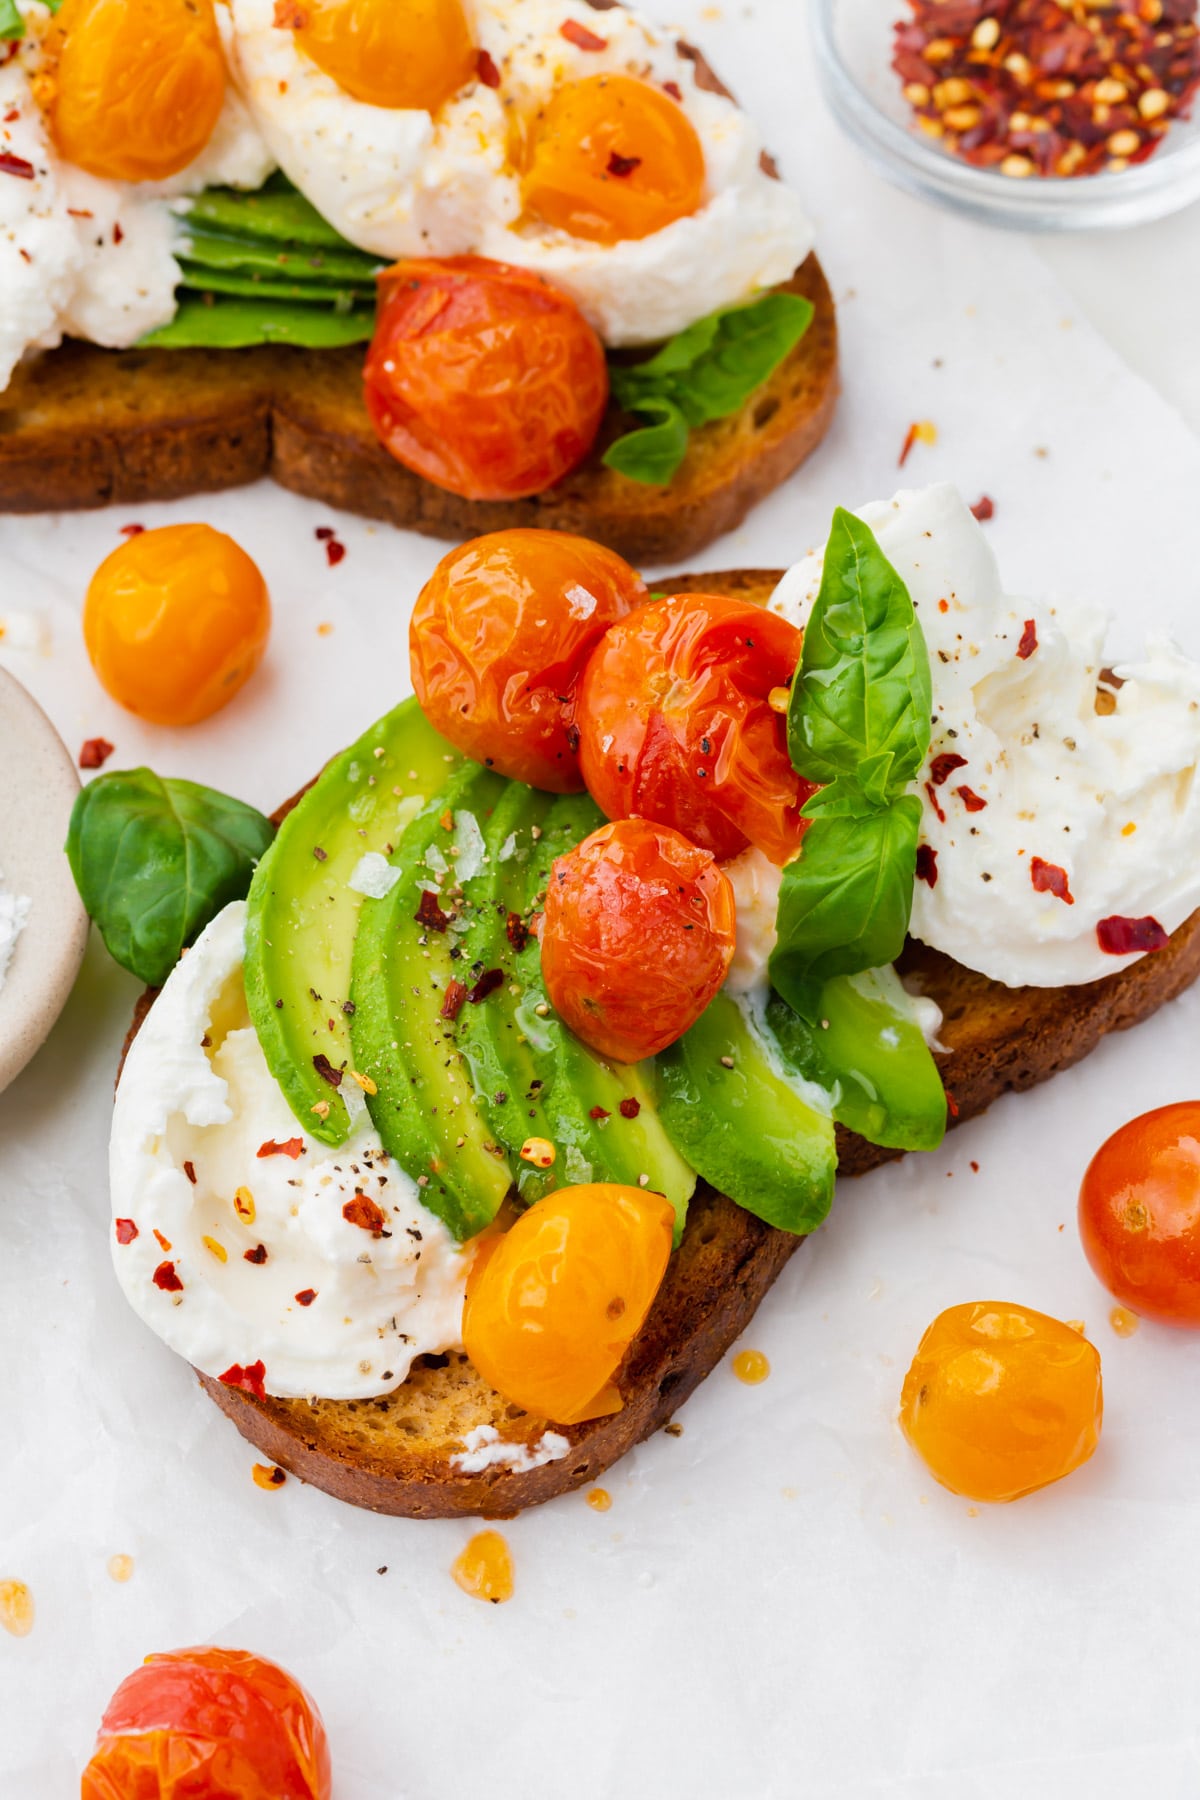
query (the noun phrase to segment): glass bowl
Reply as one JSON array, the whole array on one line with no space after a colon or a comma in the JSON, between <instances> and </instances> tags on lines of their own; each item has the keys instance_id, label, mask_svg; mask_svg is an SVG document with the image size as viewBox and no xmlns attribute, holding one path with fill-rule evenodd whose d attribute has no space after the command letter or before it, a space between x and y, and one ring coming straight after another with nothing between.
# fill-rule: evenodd
<instances>
[{"instance_id":1,"label":"glass bowl","mask_svg":"<svg viewBox=\"0 0 1200 1800\"><path fill-rule=\"evenodd\" d=\"M1075 178L1012 177L971 165L948 152L918 130L891 61L894 23L908 15L905 0L808 0L822 89L839 124L889 180L910 192L941 203L980 221L1013 229L1066 232L1134 226L1160 218L1200 198L1200 102L1189 119L1174 121L1152 158L1122 170Z\"/></svg>"}]
</instances>

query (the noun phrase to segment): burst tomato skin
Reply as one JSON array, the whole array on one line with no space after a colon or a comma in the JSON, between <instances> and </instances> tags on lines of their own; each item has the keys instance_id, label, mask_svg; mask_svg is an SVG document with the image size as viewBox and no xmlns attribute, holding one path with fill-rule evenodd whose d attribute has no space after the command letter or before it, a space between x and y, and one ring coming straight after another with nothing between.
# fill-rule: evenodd
<instances>
[{"instance_id":1,"label":"burst tomato skin","mask_svg":"<svg viewBox=\"0 0 1200 1800\"><path fill-rule=\"evenodd\" d=\"M56 146L66 160L101 178L134 182L165 179L184 169L204 149L219 119L225 92L225 64L211 0L65 0L46 34L42 77L36 84Z\"/></svg>"},{"instance_id":2,"label":"burst tomato skin","mask_svg":"<svg viewBox=\"0 0 1200 1800\"><path fill-rule=\"evenodd\" d=\"M642 578L616 554L586 539L553 531L518 529L486 535L446 554L419 595L410 626L410 656L413 684L419 703L432 724L459 749L507 776L556 793L582 790L574 717L578 685L585 659L608 627L648 598Z\"/></svg>"},{"instance_id":3,"label":"burst tomato skin","mask_svg":"<svg viewBox=\"0 0 1200 1800\"><path fill-rule=\"evenodd\" d=\"M610 629L591 656L581 686L578 715L581 768L589 791L610 820L638 815L676 829L723 861L752 844L780 865L798 850L804 827L799 808L814 790L793 771L787 751L785 717L770 706L768 695L789 685L800 657L801 633L785 620L756 606L716 595L682 594L652 602Z\"/></svg>"},{"instance_id":4,"label":"burst tomato skin","mask_svg":"<svg viewBox=\"0 0 1200 1800\"><path fill-rule=\"evenodd\" d=\"M332 1774L324 1726L314 1702L296 1680L276 1664L247 1652L207 1646L151 1656L118 1687L102 1720L95 1751L82 1777L81 1800L332 1800Z\"/></svg>"},{"instance_id":5,"label":"burst tomato skin","mask_svg":"<svg viewBox=\"0 0 1200 1800\"><path fill-rule=\"evenodd\" d=\"M551 1003L574 1032L602 1056L621 1063L638 1062L676 1041L698 1018L722 984L735 954L736 914L732 884L709 852L696 847L675 831L637 818L608 823L553 865L541 928L541 967Z\"/></svg>"},{"instance_id":6,"label":"burst tomato skin","mask_svg":"<svg viewBox=\"0 0 1200 1800\"><path fill-rule=\"evenodd\" d=\"M196 724L224 706L254 673L265 651L271 620L269 596L262 575L249 555L231 538L204 524L185 524L148 530L126 540L101 563L89 585L83 619L86 648L98 677L108 693L128 710L155 723L174 725Z\"/></svg>"},{"instance_id":7,"label":"burst tomato skin","mask_svg":"<svg viewBox=\"0 0 1200 1800\"><path fill-rule=\"evenodd\" d=\"M1085 1253L1096 1275L1115 1297L1139 1314L1176 1327L1200 1329L1200 1100L1166 1105L1131 1120L1108 1138L1092 1159L1081 1186L1077 1219Z\"/></svg>"},{"instance_id":8,"label":"burst tomato skin","mask_svg":"<svg viewBox=\"0 0 1200 1800\"><path fill-rule=\"evenodd\" d=\"M899 1424L939 1484L964 1497L994 1503L1012 1502L1071 1473L1095 1453L1102 1425L1102 1386L1099 1354L1082 1333L1055 1318L1013 1303L985 1301L950 1307L935 1319L924 1334L903 1385Z\"/></svg>"},{"instance_id":9,"label":"burst tomato skin","mask_svg":"<svg viewBox=\"0 0 1200 1800\"><path fill-rule=\"evenodd\" d=\"M674 1207L660 1194L614 1184L590 1184L561 1189L536 1202L505 1232L490 1231L482 1237L468 1281L463 1320L463 1343L474 1366L500 1393L537 1416L565 1425L615 1413L624 1405L614 1377L659 1288L670 1255L674 1225Z\"/></svg>"},{"instance_id":10,"label":"burst tomato skin","mask_svg":"<svg viewBox=\"0 0 1200 1800\"><path fill-rule=\"evenodd\" d=\"M532 273L475 255L443 258L412 258L399 262L380 277L378 320L364 371L366 405L379 440L398 461L440 487L472 500L524 498L545 491L585 459L596 437L608 401L608 375L603 346L572 300Z\"/></svg>"}]
</instances>

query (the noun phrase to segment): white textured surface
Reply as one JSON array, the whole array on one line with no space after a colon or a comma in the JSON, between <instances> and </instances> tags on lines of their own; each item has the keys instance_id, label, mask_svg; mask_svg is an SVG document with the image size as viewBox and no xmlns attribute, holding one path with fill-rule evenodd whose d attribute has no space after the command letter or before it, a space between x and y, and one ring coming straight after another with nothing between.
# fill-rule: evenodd
<instances>
[{"instance_id":1,"label":"white textured surface","mask_svg":"<svg viewBox=\"0 0 1200 1800\"><path fill-rule=\"evenodd\" d=\"M53 1044L0 1103L0 1429L9 1454L0 1488L0 1575L27 1579L39 1605L31 1638L0 1637L0 1792L46 1800L69 1793L108 1693L147 1651L205 1638L246 1645L289 1661L320 1698L332 1735L340 1800L497 1800L560 1788L581 1800L656 1793L668 1800L937 1800L1190 1799L1200 1782L1196 1724L1200 1345L1151 1327L1119 1341L1074 1236L1072 1202L1086 1159L1119 1118L1198 1090L1199 993L1038 1093L1004 1102L933 1157L889 1168L842 1192L830 1225L793 1262L747 1336L772 1359L772 1378L750 1390L719 1369L681 1415L682 1439L659 1436L610 1473L608 1514L570 1497L503 1528L516 1554L516 1598L498 1609L465 1598L447 1574L469 1528L359 1516L294 1482L268 1493L251 1483L252 1454L126 1308L109 1271L102 1169L115 1061L136 988L93 948ZM900 443L912 419L936 420L939 445L914 448L904 479L950 478L997 501L992 536L1014 589L1072 592L1116 611L1128 644L1160 625L1200 652L1194 525L1200 450L1177 416L1093 334L1036 249L935 214L891 192L844 150L817 105L795 0L705 21L698 3L677 8L762 125L817 216L819 247L842 305L847 396L830 441L809 470L704 559L708 567L783 564L824 537L832 507L893 491ZM61 520L0 521L0 601L50 630L50 653L8 653L72 743L101 731L116 743L115 767L145 759L273 804L400 693L407 605L439 547L340 519L347 559L330 572L310 532L327 514L267 488L165 508ZM923 1327L944 1304L1007 1297L1086 1321L1104 1357L1108 1409L1102 1450L1082 1474L1043 1496L977 1516L926 1478L892 1423L902 1374ZM85 578L129 518L207 517L241 538L269 574L277 621L265 670L220 718L185 735L137 726L90 679L76 621ZM1118 238L1094 248L1098 266L1123 284L1131 251ZM104 1571L113 1551L135 1556L133 1581L117 1587ZM1146 319L1174 264L1147 278Z\"/></svg>"}]
</instances>

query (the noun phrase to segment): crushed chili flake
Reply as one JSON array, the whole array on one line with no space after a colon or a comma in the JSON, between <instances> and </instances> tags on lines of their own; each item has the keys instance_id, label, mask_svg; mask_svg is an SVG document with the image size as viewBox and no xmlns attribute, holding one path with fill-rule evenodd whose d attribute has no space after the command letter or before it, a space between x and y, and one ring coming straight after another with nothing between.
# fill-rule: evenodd
<instances>
[{"instance_id":1,"label":"crushed chili flake","mask_svg":"<svg viewBox=\"0 0 1200 1800\"><path fill-rule=\"evenodd\" d=\"M124 240L124 234L123 229L119 222L114 222L112 234L112 241L115 246L119 246Z\"/></svg>"},{"instance_id":2,"label":"crushed chili flake","mask_svg":"<svg viewBox=\"0 0 1200 1800\"><path fill-rule=\"evenodd\" d=\"M930 766L930 776L933 786L941 786L955 770L967 766L967 759L960 754L952 752L943 752L932 758Z\"/></svg>"},{"instance_id":3,"label":"crushed chili flake","mask_svg":"<svg viewBox=\"0 0 1200 1800\"><path fill-rule=\"evenodd\" d=\"M169 1254L172 1249L172 1243L160 1231L154 1228L152 1233L163 1252Z\"/></svg>"},{"instance_id":4,"label":"crushed chili flake","mask_svg":"<svg viewBox=\"0 0 1200 1800\"><path fill-rule=\"evenodd\" d=\"M682 102L682 91L678 83L672 80L668 80L662 84L665 92L672 98L678 102Z\"/></svg>"},{"instance_id":5,"label":"crushed chili flake","mask_svg":"<svg viewBox=\"0 0 1200 1800\"><path fill-rule=\"evenodd\" d=\"M620 1101L619 1108L621 1116L627 1120L631 1120L639 1116L641 1108L640 1101L634 1096L627 1096Z\"/></svg>"},{"instance_id":6,"label":"crushed chili flake","mask_svg":"<svg viewBox=\"0 0 1200 1800\"><path fill-rule=\"evenodd\" d=\"M595 1121L602 1122L610 1117L611 1113L601 1106L597 1105L591 1108L589 1112L589 1117Z\"/></svg>"},{"instance_id":7,"label":"crushed chili flake","mask_svg":"<svg viewBox=\"0 0 1200 1800\"><path fill-rule=\"evenodd\" d=\"M953 791L961 801L968 812L976 813L984 809L987 805L987 801L968 786L962 785Z\"/></svg>"},{"instance_id":8,"label":"crushed chili flake","mask_svg":"<svg viewBox=\"0 0 1200 1800\"><path fill-rule=\"evenodd\" d=\"M119 1217L115 1222L115 1233L117 1242L122 1245L127 1245L137 1239L139 1235L139 1229L133 1220Z\"/></svg>"},{"instance_id":9,"label":"crushed chili flake","mask_svg":"<svg viewBox=\"0 0 1200 1800\"><path fill-rule=\"evenodd\" d=\"M119 535L127 538L137 536L145 532L146 528L142 523L129 523L119 528Z\"/></svg>"},{"instance_id":10,"label":"crushed chili flake","mask_svg":"<svg viewBox=\"0 0 1200 1800\"><path fill-rule=\"evenodd\" d=\"M560 27L560 35L577 48L585 51L598 52L607 48L608 40L591 31L584 25L572 19L567 19Z\"/></svg>"},{"instance_id":11,"label":"crushed chili flake","mask_svg":"<svg viewBox=\"0 0 1200 1800\"><path fill-rule=\"evenodd\" d=\"M519 953L524 950L529 940L530 930L517 912L513 911L508 913L506 921L506 934L509 942L515 951Z\"/></svg>"},{"instance_id":12,"label":"crushed chili flake","mask_svg":"<svg viewBox=\"0 0 1200 1800\"><path fill-rule=\"evenodd\" d=\"M386 1224L386 1217L379 1205L361 1192L356 1192L351 1200L347 1201L342 1208L343 1218L349 1223L361 1229L370 1231L377 1236L383 1232Z\"/></svg>"},{"instance_id":13,"label":"crushed chili flake","mask_svg":"<svg viewBox=\"0 0 1200 1800\"><path fill-rule=\"evenodd\" d=\"M195 1185L197 1182L197 1178L194 1165L190 1160L186 1160L183 1164L184 1172L191 1184Z\"/></svg>"},{"instance_id":14,"label":"crushed chili flake","mask_svg":"<svg viewBox=\"0 0 1200 1800\"><path fill-rule=\"evenodd\" d=\"M439 1015L444 1019L453 1022L457 1019L467 998L467 987L461 982L453 978L447 985Z\"/></svg>"},{"instance_id":15,"label":"crushed chili flake","mask_svg":"<svg viewBox=\"0 0 1200 1800\"><path fill-rule=\"evenodd\" d=\"M1020 641L1015 655L1022 660L1028 660L1038 648L1038 642L1036 622L1031 619L1025 621Z\"/></svg>"},{"instance_id":16,"label":"crushed chili flake","mask_svg":"<svg viewBox=\"0 0 1200 1800\"><path fill-rule=\"evenodd\" d=\"M262 1488L267 1490L280 1488L287 1480L285 1470L277 1466L271 1465L254 1464L252 1470L253 1478L256 1484Z\"/></svg>"},{"instance_id":17,"label":"crushed chili flake","mask_svg":"<svg viewBox=\"0 0 1200 1800\"><path fill-rule=\"evenodd\" d=\"M1047 892L1071 905L1075 904L1074 897L1070 892L1067 872L1060 866L1050 863L1035 855L1031 860L1030 867L1031 884L1037 892Z\"/></svg>"},{"instance_id":18,"label":"crushed chili flake","mask_svg":"<svg viewBox=\"0 0 1200 1800\"><path fill-rule=\"evenodd\" d=\"M925 791L931 805L940 823L946 823L946 815L942 807L932 782L926 782Z\"/></svg>"},{"instance_id":19,"label":"crushed chili flake","mask_svg":"<svg viewBox=\"0 0 1200 1800\"><path fill-rule=\"evenodd\" d=\"M1170 941L1169 936L1158 920L1151 916L1136 918L1113 915L1101 920L1096 927L1100 949L1109 954L1122 955L1137 953L1151 953L1165 948Z\"/></svg>"},{"instance_id":20,"label":"crushed chili flake","mask_svg":"<svg viewBox=\"0 0 1200 1800\"><path fill-rule=\"evenodd\" d=\"M317 1053L312 1059L313 1066L317 1074L334 1089L340 1087L342 1079L342 1070L334 1067L323 1053Z\"/></svg>"},{"instance_id":21,"label":"crushed chili flake","mask_svg":"<svg viewBox=\"0 0 1200 1800\"><path fill-rule=\"evenodd\" d=\"M249 1365L234 1364L218 1377L221 1384L246 1392L259 1399L265 1398L265 1365L260 1359Z\"/></svg>"},{"instance_id":22,"label":"crushed chili flake","mask_svg":"<svg viewBox=\"0 0 1200 1800\"><path fill-rule=\"evenodd\" d=\"M314 534L316 540L323 543L336 538L336 529L326 526L316 527Z\"/></svg>"},{"instance_id":23,"label":"crushed chili flake","mask_svg":"<svg viewBox=\"0 0 1200 1800\"><path fill-rule=\"evenodd\" d=\"M421 899L414 920L427 929L441 933L445 932L450 921L450 916L440 907L437 892L427 889L422 891Z\"/></svg>"},{"instance_id":24,"label":"crushed chili flake","mask_svg":"<svg viewBox=\"0 0 1200 1800\"><path fill-rule=\"evenodd\" d=\"M313 1289L309 1288L297 1292L294 1297L296 1302L301 1306L307 1308L313 1303L317 1296L317 1291Z\"/></svg>"},{"instance_id":25,"label":"crushed chili flake","mask_svg":"<svg viewBox=\"0 0 1200 1800\"><path fill-rule=\"evenodd\" d=\"M988 495L982 495L978 501L971 506L970 510L978 522L986 522L992 519L995 513L995 506L993 500Z\"/></svg>"},{"instance_id":26,"label":"crushed chili flake","mask_svg":"<svg viewBox=\"0 0 1200 1800\"><path fill-rule=\"evenodd\" d=\"M953 1095L949 1089L945 1089L945 1096L948 1110L951 1117L957 1119L959 1116L959 1106Z\"/></svg>"},{"instance_id":27,"label":"crushed chili flake","mask_svg":"<svg viewBox=\"0 0 1200 1800\"><path fill-rule=\"evenodd\" d=\"M268 1140L261 1145L256 1153L256 1158L261 1159L275 1155L284 1155L296 1161L305 1151L304 1140L297 1136L285 1141Z\"/></svg>"},{"instance_id":28,"label":"crushed chili flake","mask_svg":"<svg viewBox=\"0 0 1200 1800\"><path fill-rule=\"evenodd\" d=\"M346 557L346 546L336 539L332 538L326 542L325 547L327 562L330 567L337 566Z\"/></svg>"},{"instance_id":29,"label":"crushed chili flake","mask_svg":"<svg viewBox=\"0 0 1200 1800\"><path fill-rule=\"evenodd\" d=\"M163 1261L155 1270L152 1278L154 1285L164 1292L183 1292L183 1284L176 1271L175 1263L168 1261Z\"/></svg>"},{"instance_id":30,"label":"crushed chili flake","mask_svg":"<svg viewBox=\"0 0 1200 1800\"><path fill-rule=\"evenodd\" d=\"M614 150L610 154L606 167L607 174L620 178L630 175L644 161L640 156L624 155Z\"/></svg>"},{"instance_id":31,"label":"crushed chili flake","mask_svg":"<svg viewBox=\"0 0 1200 1800\"><path fill-rule=\"evenodd\" d=\"M1187 115L1200 83L1200 49L1195 0L1141 0L1135 6L1100 0L908 0L913 16L896 24L892 62L920 129L945 149L972 164L1016 178L1085 176L1142 162L1154 153L1173 120Z\"/></svg>"},{"instance_id":32,"label":"crushed chili flake","mask_svg":"<svg viewBox=\"0 0 1200 1800\"><path fill-rule=\"evenodd\" d=\"M500 968L485 971L468 991L467 998L470 1004L477 1005L503 985L504 975Z\"/></svg>"},{"instance_id":33,"label":"crushed chili flake","mask_svg":"<svg viewBox=\"0 0 1200 1800\"><path fill-rule=\"evenodd\" d=\"M923 881L932 888L936 886L938 878L937 853L933 847L927 844L920 844L917 849L915 868L916 878Z\"/></svg>"},{"instance_id":34,"label":"crushed chili flake","mask_svg":"<svg viewBox=\"0 0 1200 1800\"><path fill-rule=\"evenodd\" d=\"M104 764L113 753L115 746L102 736L84 741L79 756L79 768L86 770L92 770L102 768Z\"/></svg>"},{"instance_id":35,"label":"crushed chili flake","mask_svg":"<svg viewBox=\"0 0 1200 1800\"><path fill-rule=\"evenodd\" d=\"M33 164L26 159L9 152L0 151L0 172L20 179L33 180L36 172Z\"/></svg>"},{"instance_id":36,"label":"crushed chili flake","mask_svg":"<svg viewBox=\"0 0 1200 1800\"><path fill-rule=\"evenodd\" d=\"M255 1265L262 1265L267 1261L268 1255L265 1245L260 1243L251 1249L247 1250L243 1253L244 1260Z\"/></svg>"},{"instance_id":37,"label":"crushed chili flake","mask_svg":"<svg viewBox=\"0 0 1200 1800\"><path fill-rule=\"evenodd\" d=\"M906 434L898 461L898 467L904 468L913 447L918 442L931 446L937 442L937 428L931 421L917 421L910 425Z\"/></svg>"},{"instance_id":38,"label":"crushed chili flake","mask_svg":"<svg viewBox=\"0 0 1200 1800\"><path fill-rule=\"evenodd\" d=\"M492 57L486 49L481 48L477 51L476 62L476 71L478 79L486 86L494 90L499 88L501 79L499 70Z\"/></svg>"}]
</instances>

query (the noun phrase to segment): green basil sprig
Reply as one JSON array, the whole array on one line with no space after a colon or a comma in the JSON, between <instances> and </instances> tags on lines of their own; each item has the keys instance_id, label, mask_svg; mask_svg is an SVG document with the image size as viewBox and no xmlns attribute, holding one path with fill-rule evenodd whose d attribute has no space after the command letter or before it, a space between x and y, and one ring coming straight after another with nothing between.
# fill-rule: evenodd
<instances>
[{"instance_id":1,"label":"green basil sprig","mask_svg":"<svg viewBox=\"0 0 1200 1800\"><path fill-rule=\"evenodd\" d=\"M100 776L81 791L71 816L66 851L79 893L114 960L150 986L161 986L187 946L225 905L246 895L254 868L275 835L267 818L244 803L189 781L163 778L143 768Z\"/></svg>"},{"instance_id":2,"label":"green basil sprig","mask_svg":"<svg viewBox=\"0 0 1200 1800\"><path fill-rule=\"evenodd\" d=\"M809 329L815 309L806 298L788 293L769 292L754 300L707 315L671 339L649 360L632 366L610 366L611 392L622 409L649 422L617 439L604 454L604 464L634 480L658 486L669 482L685 457L690 430L735 413L770 376Z\"/></svg>"},{"instance_id":3,"label":"green basil sprig","mask_svg":"<svg viewBox=\"0 0 1200 1800\"><path fill-rule=\"evenodd\" d=\"M931 682L927 650L907 589L886 558L869 528L841 508L834 516L818 595L806 631L788 712L788 747L797 773L823 785L802 810L810 822L800 855L784 871L777 922L778 942L770 963L771 982L795 1010L808 1017L819 985L834 975L852 974L892 962L902 949L911 912L921 805L907 790L922 766L930 742Z\"/></svg>"},{"instance_id":4,"label":"green basil sprig","mask_svg":"<svg viewBox=\"0 0 1200 1800\"><path fill-rule=\"evenodd\" d=\"M25 22L15 0L0 0L0 41L16 41L24 38L26 31ZM44 0L50 11L55 14L63 4L63 0Z\"/></svg>"}]
</instances>

